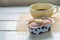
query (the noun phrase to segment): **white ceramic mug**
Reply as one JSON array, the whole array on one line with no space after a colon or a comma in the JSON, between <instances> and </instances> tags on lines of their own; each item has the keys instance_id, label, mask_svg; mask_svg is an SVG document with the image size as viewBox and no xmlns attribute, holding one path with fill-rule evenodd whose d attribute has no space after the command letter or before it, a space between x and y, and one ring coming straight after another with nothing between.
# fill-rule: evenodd
<instances>
[{"instance_id":1,"label":"white ceramic mug","mask_svg":"<svg viewBox=\"0 0 60 40\"><path fill-rule=\"evenodd\" d=\"M36 4L32 4L30 7L30 14L31 14L33 18L40 18L41 16L45 16L50 17L55 14L58 10L58 7L49 3L34 3ZM41 9L39 10L38 10L36 9ZM44 10L40 10L42 9Z\"/></svg>"}]
</instances>

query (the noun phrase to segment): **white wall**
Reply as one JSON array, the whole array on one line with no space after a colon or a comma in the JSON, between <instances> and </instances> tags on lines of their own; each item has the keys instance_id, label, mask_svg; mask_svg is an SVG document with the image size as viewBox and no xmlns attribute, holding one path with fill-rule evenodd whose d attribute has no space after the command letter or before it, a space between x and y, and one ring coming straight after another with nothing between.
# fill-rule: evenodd
<instances>
[{"instance_id":1,"label":"white wall","mask_svg":"<svg viewBox=\"0 0 60 40\"><path fill-rule=\"evenodd\" d=\"M60 5L60 1L58 0L0 0L0 5L2 6L13 5L29 5L33 3L44 2L50 3L58 5Z\"/></svg>"}]
</instances>

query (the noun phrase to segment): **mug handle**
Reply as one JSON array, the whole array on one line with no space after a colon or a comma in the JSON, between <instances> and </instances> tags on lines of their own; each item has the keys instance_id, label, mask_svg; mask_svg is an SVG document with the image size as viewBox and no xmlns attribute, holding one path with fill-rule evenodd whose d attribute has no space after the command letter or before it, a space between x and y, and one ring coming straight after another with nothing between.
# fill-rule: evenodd
<instances>
[{"instance_id":1,"label":"mug handle","mask_svg":"<svg viewBox=\"0 0 60 40\"><path fill-rule=\"evenodd\" d=\"M55 15L58 11L58 7L56 6L54 6L54 13Z\"/></svg>"}]
</instances>

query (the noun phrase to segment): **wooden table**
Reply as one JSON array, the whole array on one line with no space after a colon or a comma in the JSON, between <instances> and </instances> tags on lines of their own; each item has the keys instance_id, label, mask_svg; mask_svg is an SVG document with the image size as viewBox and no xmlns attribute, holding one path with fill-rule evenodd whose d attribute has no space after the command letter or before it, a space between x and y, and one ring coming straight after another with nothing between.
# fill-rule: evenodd
<instances>
[{"instance_id":1,"label":"wooden table","mask_svg":"<svg viewBox=\"0 0 60 40\"><path fill-rule=\"evenodd\" d=\"M25 23L25 21L27 21L29 19L33 19L31 15L27 13L28 14L23 14L21 18L20 16L16 29L18 31L29 32L28 27ZM57 13L52 16L52 17L55 21L53 25L52 26L51 31L54 32L60 32L60 12L57 12Z\"/></svg>"}]
</instances>

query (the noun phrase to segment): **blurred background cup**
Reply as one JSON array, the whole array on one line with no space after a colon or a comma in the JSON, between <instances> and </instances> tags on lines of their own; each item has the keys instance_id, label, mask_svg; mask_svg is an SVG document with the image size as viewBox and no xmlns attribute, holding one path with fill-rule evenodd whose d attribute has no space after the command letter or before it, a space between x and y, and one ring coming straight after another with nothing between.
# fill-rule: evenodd
<instances>
[{"instance_id":1,"label":"blurred background cup","mask_svg":"<svg viewBox=\"0 0 60 40\"><path fill-rule=\"evenodd\" d=\"M58 9L59 8L55 5L48 3L34 3L36 4L32 4L30 7L30 14L31 14L33 18L40 18L42 16L50 17L56 13L57 13Z\"/></svg>"}]
</instances>

